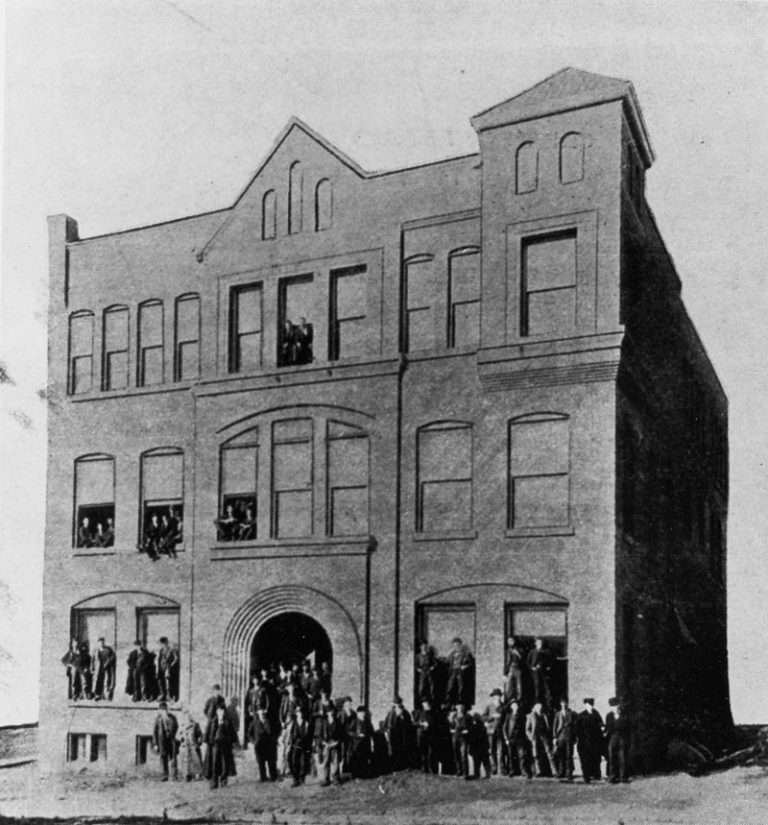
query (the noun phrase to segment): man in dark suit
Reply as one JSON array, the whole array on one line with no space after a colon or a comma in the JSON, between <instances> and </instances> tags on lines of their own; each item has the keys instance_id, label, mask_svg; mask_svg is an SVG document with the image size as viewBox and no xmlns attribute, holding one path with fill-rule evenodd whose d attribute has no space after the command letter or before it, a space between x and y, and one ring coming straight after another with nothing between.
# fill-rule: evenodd
<instances>
[{"instance_id":1,"label":"man in dark suit","mask_svg":"<svg viewBox=\"0 0 768 825\"><path fill-rule=\"evenodd\" d=\"M515 761L520 774L524 774L529 778L533 777L528 763L527 754L526 719L523 711L517 699L513 697L510 701L504 726L505 740L509 757L509 776L515 775Z\"/></svg>"},{"instance_id":2,"label":"man in dark suit","mask_svg":"<svg viewBox=\"0 0 768 825\"><path fill-rule=\"evenodd\" d=\"M452 641L452 650L448 658L448 665L449 673L445 701L449 706L455 706L458 702L467 707L472 705L471 674L474 662L472 655L459 637L455 637Z\"/></svg>"},{"instance_id":3,"label":"man in dark suit","mask_svg":"<svg viewBox=\"0 0 768 825\"><path fill-rule=\"evenodd\" d=\"M88 517L84 517L78 530L77 543L77 548L89 548L94 546L93 534L90 525L90 521Z\"/></svg>"},{"instance_id":4,"label":"man in dark suit","mask_svg":"<svg viewBox=\"0 0 768 825\"><path fill-rule=\"evenodd\" d=\"M524 653L518 645L515 636L508 636L508 646L505 679L505 698L508 702L513 696L520 702L523 698L523 679Z\"/></svg>"},{"instance_id":5,"label":"man in dark suit","mask_svg":"<svg viewBox=\"0 0 768 825\"><path fill-rule=\"evenodd\" d=\"M175 701L178 697L174 695L175 672L178 665L179 659L177 651L170 646L168 638L163 636L158 640L161 646L157 658L157 682L161 699Z\"/></svg>"},{"instance_id":6,"label":"man in dark suit","mask_svg":"<svg viewBox=\"0 0 768 825\"><path fill-rule=\"evenodd\" d=\"M555 714L553 726L553 736L555 752L555 761L557 766L559 778L572 782L574 769L573 754L575 740L576 714L569 706L567 697L560 697L560 708Z\"/></svg>"},{"instance_id":7,"label":"man in dark suit","mask_svg":"<svg viewBox=\"0 0 768 825\"><path fill-rule=\"evenodd\" d=\"M551 737L550 725L540 702L536 702L526 720L526 735L531 745L534 776L538 778L544 774L542 768L548 767L552 775L556 775L556 770L550 741Z\"/></svg>"},{"instance_id":8,"label":"man in dark suit","mask_svg":"<svg viewBox=\"0 0 768 825\"><path fill-rule=\"evenodd\" d=\"M584 780L588 785L592 780L601 780L601 763L603 747L603 720L599 713L594 709L594 698L584 698L584 709L578 714L575 725L578 755L581 763Z\"/></svg>"},{"instance_id":9,"label":"man in dark suit","mask_svg":"<svg viewBox=\"0 0 768 825\"><path fill-rule=\"evenodd\" d=\"M300 364L305 364L313 362L313 325L307 322L306 318L301 317L299 323L295 328L295 343L296 359L295 363Z\"/></svg>"},{"instance_id":10,"label":"man in dark suit","mask_svg":"<svg viewBox=\"0 0 768 825\"><path fill-rule=\"evenodd\" d=\"M422 698L421 708L414 711L413 720L416 732L416 749L419 767L425 773L438 773L436 738L437 733L436 718L428 698Z\"/></svg>"},{"instance_id":11,"label":"man in dark suit","mask_svg":"<svg viewBox=\"0 0 768 825\"><path fill-rule=\"evenodd\" d=\"M134 643L134 648L130 653L127 660L128 672L128 678L126 686L126 692L132 695L133 701L149 700L149 683L147 671L150 662L149 653L142 642L137 639Z\"/></svg>"},{"instance_id":12,"label":"man in dark suit","mask_svg":"<svg viewBox=\"0 0 768 825\"><path fill-rule=\"evenodd\" d=\"M608 772L611 783L615 784L620 781L625 783L629 781L627 768L630 739L630 726L629 721L620 706L619 700L613 697L609 701L609 706L613 709L606 715L605 726L605 739L608 763Z\"/></svg>"},{"instance_id":13,"label":"man in dark suit","mask_svg":"<svg viewBox=\"0 0 768 825\"><path fill-rule=\"evenodd\" d=\"M459 701L456 705L454 710L449 717L453 750L457 776L463 776L465 780L470 780L469 765L470 746L473 738L473 728L475 723L471 714L466 711L463 703Z\"/></svg>"},{"instance_id":14,"label":"man in dark suit","mask_svg":"<svg viewBox=\"0 0 768 825\"><path fill-rule=\"evenodd\" d=\"M178 781L177 748L176 743L178 731L178 723L176 717L168 712L167 702L161 701L158 706L159 712L154 724L153 737L153 745L155 752L159 754L163 772L162 781L169 781L169 763L173 768L173 779Z\"/></svg>"},{"instance_id":15,"label":"man in dark suit","mask_svg":"<svg viewBox=\"0 0 768 825\"><path fill-rule=\"evenodd\" d=\"M236 771L233 750L235 739L235 732L225 714L225 706L221 705L216 708L215 715L210 721L205 736L205 741L207 745L206 756L206 775L213 789L226 785L229 777L236 775Z\"/></svg>"},{"instance_id":16,"label":"man in dark suit","mask_svg":"<svg viewBox=\"0 0 768 825\"><path fill-rule=\"evenodd\" d=\"M278 777L277 768L277 733L264 708L257 708L249 729L249 738L253 742L260 782L276 781Z\"/></svg>"},{"instance_id":17,"label":"man in dark suit","mask_svg":"<svg viewBox=\"0 0 768 825\"><path fill-rule=\"evenodd\" d=\"M434 651L430 646L427 641L421 641L416 660L416 667L418 683L418 696L420 700L427 699L431 704L435 699L436 696L435 685L436 672L438 664Z\"/></svg>"},{"instance_id":18,"label":"man in dark suit","mask_svg":"<svg viewBox=\"0 0 768 825\"><path fill-rule=\"evenodd\" d=\"M482 716L487 738L491 764L493 774L500 777L505 769L504 719L506 714L506 710L502 698L502 691L497 688L492 691L490 695L491 701L486 708Z\"/></svg>"},{"instance_id":19,"label":"man in dark suit","mask_svg":"<svg viewBox=\"0 0 768 825\"><path fill-rule=\"evenodd\" d=\"M551 651L545 646L543 638L536 638L534 648L528 653L527 665L532 677L534 692L534 701L542 704L551 709L551 691L550 686L552 662Z\"/></svg>"},{"instance_id":20,"label":"man in dark suit","mask_svg":"<svg viewBox=\"0 0 768 825\"><path fill-rule=\"evenodd\" d=\"M384 726L388 747L390 764L393 771L403 770L409 767L413 751L413 726L410 713L404 707L403 701L398 695L394 701L392 707L384 721Z\"/></svg>"},{"instance_id":21,"label":"man in dark suit","mask_svg":"<svg viewBox=\"0 0 768 825\"><path fill-rule=\"evenodd\" d=\"M87 688L85 674L88 668L87 661L87 656L80 642L74 637L70 643L70 647L61 660L65 666L68 679L68 698L75 701L85 698Z\"/></svg>"},{"instance_id":22,"label":"man in dark suit","mask_svg":"<svg viewBox=\"0 0 768 825\"><path fill-rule=\"evenodd\" d=\"M297 787L304 782L309 770L312 746L312 730L302 705L297 705L294 718L290 729L289 746L289 760L290 770L293 780L292 787Z\"/></svg>"},{"instance_id":23,"label":"man in dark suit","mask_svg":"<svg viewBox=\"0 0 768 825\"><path fill-rule=\"evenodd\" d=\"M330 786L332 778L337 785L341 780L341 750L344 737L344 730L332 704L325 707L323 718L319 725L315 727L315 743L319 760L319 772L322 777L322 786Z\"/></svg>"},{"instance_id":24,"label":"man in dark suit","mask_svg":"<svg viewBox=\"0 0 768 825\"><path fill-rule=\"evenodd\" d=\"M111 701L113 697L116 661L116 655L114 649L106 645L104 637L99 637L97 644L97 649L92 660L96 677L94 691L94 697L97 701L104 699Z\"/></svg>"}]
</instances>

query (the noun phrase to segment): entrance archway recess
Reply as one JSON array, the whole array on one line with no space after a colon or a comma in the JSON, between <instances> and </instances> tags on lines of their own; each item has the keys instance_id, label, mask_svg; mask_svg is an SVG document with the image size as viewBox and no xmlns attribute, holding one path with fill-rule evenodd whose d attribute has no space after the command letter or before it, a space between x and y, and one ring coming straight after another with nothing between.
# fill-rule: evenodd
<instances>
[{"instance_id":1,"label":"entrance archway recess","mask_svg":"<svg viewBox=\"0 0 768 825\"><path fill-rule=\"evenodd\" d=\"M326 633L332 647L333 691L334 696L350 695L355 702L362 701L364 695L362 646L357 626L347 610L335 599L313 588L294 585L285 585L265 589L254 594L236 612L225 631L222 662L222 686L226 697L237 696L242 703L247 691L250 676L251 654L257 633L271 619L286 613L301 613L317 622Z\"/></svg>"},{"instance_id":2,"label":"entrance archway recess","mask_svg":"<svg viewBox=\"0 0 768 825\"><path fill-rule=\"evenodd\" d=\"M256 633L251 652L250 669L251 675L261 669L282 662L288 667L309 660L313 666L319 666L323 661L333 666L333 652L330 640L323 627L313 618L299 612L283 612L264 622Z\"/></svg>"}]
</instances>

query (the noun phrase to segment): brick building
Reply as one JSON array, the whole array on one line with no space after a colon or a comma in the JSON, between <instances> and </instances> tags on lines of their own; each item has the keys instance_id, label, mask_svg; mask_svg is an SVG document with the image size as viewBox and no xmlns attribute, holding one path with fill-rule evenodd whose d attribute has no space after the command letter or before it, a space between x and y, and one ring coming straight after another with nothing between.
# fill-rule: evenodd
<instances>
[{"instance_id":1,"label":"brick building","mask_svg":"<svg viewBox=\"0 0 768 825\"><path fill-rule=\"evenodd\" d=\"M367 172L300 121L292 118L231 208L81 240L75 220L61 214L50 218L50 383L63 398L50 419L41 708L42 751L55 766L86 760L119 767L143 762L156 707L124 694L134 638L155 649L162 634L180 651L178 699L200 711L213 681L242 699L254 668L287 655L331 663L335 693L368 703L379 719L395 691L413 700L415 642L424 637L444 656L457 634L473 650L478 701L502 681L508 635L545 638L556 656L552 690L575 697L623 695L637 721L636 754L655 758L671 731L700 724L723 733L729 724L725 617L725 528L727 509L727 400L682 302L680 283L644 197L644 178L654 156L632 84L568 68L471 119L480 143L475 154L389 172ZM117 651L116 689L111 702L68 697L61 658L72 636L93 646L100 635ZM149 529L166 515L184 524L172 555L153 561L140 549ZM114 543L93 537L113 524ZM297 335L303 317L313 337Z\"/></svg>"}]
</instances>

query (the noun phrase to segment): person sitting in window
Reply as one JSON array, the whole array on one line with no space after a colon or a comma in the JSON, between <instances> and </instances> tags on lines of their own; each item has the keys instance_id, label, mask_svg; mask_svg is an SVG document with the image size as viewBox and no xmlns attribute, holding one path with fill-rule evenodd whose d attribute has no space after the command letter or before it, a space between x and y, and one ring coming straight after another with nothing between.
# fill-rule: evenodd
<instances>
[{"instance_id":1,"label":"person sitting in window","mask_svg":"<svg viewBox=\"0 0 768 825\"><path fill-rule=\"evenodd\" d=\"M313 329L312 324L308 323L305 317L301 317L299 325L295 329L296 355L295 363L300 364L306 364L313 362Z\"/></svg>"},{"instance_id":2,"label":"person sitting in window","mask_svg":"<svg viewBox=\"0 0 768 825\"><path fill-rule=\"evenodd\" d=\"M89 548L94 546L94 537L90 525L90 521L88 517L84 517L78 530L77 543L78 548L84 547L85 548Z\"/></svg>"},{"instance_id":3,"label":"person sitting in window","mask_svg":"<svg viewBox=\"0 0 768 825\"><path fill-rule=\"evenodd\" d=\"M101 522L97 526L97 533L94 540L94 546L101 547L112 547L114 544L114 524L112 518L108 517L106 520L106 527L102 527Z\"/></svg>"},{"instance_id":4,"label":"person sitting in window","mask_svg":"<svg viewBox=\"0 0 768 825\"><path fill-rule=\"evenodd\" d=\"M281 333L280 354L281 356L280 361L283 366L296 364L297 349L296 327L290 320L285 319Z\"/></svg>"},{"instance_id":5,"label":"person sitting in window","mask_svg":"<svg viewBox=\"0 0 768 825\"><path fill-rule=\"evenodd\" d=\"M176 552L175 548L177 537L176 523L170 514L162 514L157 545L158 553L166 555L176 559Z\"/></svg>"},{"instance_id":6,"label":"person sitting in window","mask_svg":"<svg viewBox=\"0 0 768 825\"><path fill-rule=\"evenodd\" d=\"M255 539L256 535L256 522L254 516L253 508L250 506L246 506L245 511L245 517L238 527L237 541L246 541Z\"/></svg>"},{"instance_id":7,"label":"person sitting in window","mask_svg":"<svg viewBox=\"0 0 768 825\"><path fill-rule=\"evenodd\" d=\"M181 510L172 507L170 509L172 522L174 525L175 532L174 537L174 545L183 545L183 519Z\"/></svg>"},{"instance_id":8,"label":"person sitting in window","mask_svg":"<svg viewBox=\"0 0 768 825\"><path fill-rule=\"evenodd\" d=\"M217 531L217 541L222 542L227 542L235 540L239 526L239 522L235 515L234 506L229 502L225 508L225 513L219 518L214 521Z\"/></svg>"},{"instance_id":9,"label":"person sitting in window","mask_svg":"<svg viewBox=\"0 0 768 825\"><path fill-rule=\"evenodd\" d=\"M143 538L139 550L146 553L154 562L159 558L159 542L161 534L161 526L160 526L157 513L153 513L148 524L145 525Z\"/></svg>"}]
</instances>

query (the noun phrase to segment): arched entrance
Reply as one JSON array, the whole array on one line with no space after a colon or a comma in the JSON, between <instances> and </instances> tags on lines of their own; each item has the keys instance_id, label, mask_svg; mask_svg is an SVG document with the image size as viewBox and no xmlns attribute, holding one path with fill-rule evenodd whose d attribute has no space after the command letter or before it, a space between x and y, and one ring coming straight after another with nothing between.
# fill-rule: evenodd
<instances>
[{"instance_id":1,"label":"arched entrance","mask_svg":"<svg viewBox=\"0 0 768 825\"><path fill-rule=\"evenodd\" d=\"M278 614L267 620L260 626L254 637L250 654L250 673L254 674L264 667L276 666L281 663L288 667L308 659L314 667L326 661L333 669L333 654L331 642L324 628L312 617L303 613L291 611Z\"/></svg>"}]
</instances>

